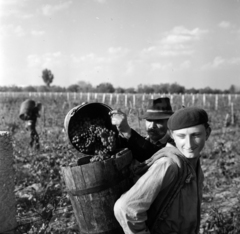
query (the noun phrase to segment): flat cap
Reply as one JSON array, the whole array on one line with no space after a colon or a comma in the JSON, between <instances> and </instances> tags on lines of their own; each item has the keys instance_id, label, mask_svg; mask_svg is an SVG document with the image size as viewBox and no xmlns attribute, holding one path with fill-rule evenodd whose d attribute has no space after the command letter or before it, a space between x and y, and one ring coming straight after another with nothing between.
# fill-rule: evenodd
<instances>
[{"instance_id":1,"label":"flat cap","mask_svg":"<svg viewBox=\"0 0 240 234\"><path fill-rule=\"evenodd\" d=\"M175 112L169 119L168 122L168 128L171 130L177 130L194 126L202 124L208 123L208 115L206 111L204 109L196 107L185 107L187 108L182 108L176 111Z\"/></svg>"}]
</instances>

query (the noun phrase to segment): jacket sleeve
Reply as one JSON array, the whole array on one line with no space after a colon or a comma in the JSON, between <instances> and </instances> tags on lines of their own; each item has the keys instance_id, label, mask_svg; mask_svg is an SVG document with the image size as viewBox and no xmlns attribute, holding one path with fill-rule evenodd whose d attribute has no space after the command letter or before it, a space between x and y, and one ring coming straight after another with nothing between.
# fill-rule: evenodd
<instances>
[{"instance_id":1,"label":"jacket sleeve","mask_svg":"<svg viewBox=\"0 0 240 234\"><path fill-rule=\"evenodd\" d=\"M134 130L132 128L131 136L126 142L127 147L132 151L132 154L134 158L141 162L142 162L148 159L162 147L157 146L146 139L140 135Z\"/></svg>"}]
</instances>

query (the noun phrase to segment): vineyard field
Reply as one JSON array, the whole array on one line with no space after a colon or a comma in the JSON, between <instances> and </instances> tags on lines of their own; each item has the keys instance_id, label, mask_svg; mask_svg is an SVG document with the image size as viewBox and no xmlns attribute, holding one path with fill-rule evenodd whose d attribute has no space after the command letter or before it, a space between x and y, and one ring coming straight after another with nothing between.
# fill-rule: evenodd
<instances>
[{"instance_id":1,"label":"vineyard field","mask_svg":"<svg viewBox=\"0 0 240 234\"><path fill-rule=\"evenodd\" d=\"M138 117L146 110L148 99L152 97L168 96L171 100L174 111L183 106L202 106L209 114L212 134L207 142L201 158L202 167L205 177L203 192L202 217L200 234L220 233L224 234L230 233L235 234L240 233L240 144L240 95L210 95L204 94L190 95L141 95L123 94L119 95L103 94L49 93L0 93L0 131L7 131L11 133L12 138L15 174L15 193L17 208L17 219L18 223L17 234L27 233L52 234L62 233L71 234L81 233L76 222L71 204L68 197L61 173L61 166L74 165L81 156L72 146L69 142L63 127L64 119L68 111L84 102L103 102L115 109L121 108L127 114L130 126L141 134L145 135L144 121ZM29 147L30 134L25 129L24 122L18 117L21 102L28 98L42 103L41 116L36 124L40 139L40 149L36 150ZM230 115L230 123L226 125L226 115Z\"/></svg>"}]
</instances>

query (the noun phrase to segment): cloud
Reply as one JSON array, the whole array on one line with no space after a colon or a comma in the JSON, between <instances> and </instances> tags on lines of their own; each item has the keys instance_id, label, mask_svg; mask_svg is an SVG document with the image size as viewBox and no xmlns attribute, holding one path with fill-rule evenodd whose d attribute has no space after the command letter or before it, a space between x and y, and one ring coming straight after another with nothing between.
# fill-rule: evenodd
<instances>
[{"instance_id":1,"label":"cloud","mask_svg":"<svg viewBox=\"0 0 240 234\"><path fill-rule=\"evenodd\" d=\"M170 69L173 67L173 64L169 62L169 63L164 64L158 63L154 63L150 64L150 71L160 70L162 71Z\"/></svg>"},{"instance_id":2,"label":"cloud","mask_svg":"<svg viewBox=\"0 0 240 234\"><path fill-rule=\"evenodd\" d=\"M106 2L106 0L94 0L97 2L101 4L107 3Z\"/></svg>"},{"instance_id":3,"label":"cloud","mask_svg":"<svg viewBox=\"0 0 240 234\"><path fill-rule=\"evenodd\" d=\"M17 0L6 0L8 1L4 0L1 0L0 3L0 7L8 6L11 5L9 6L14 5L19 1Z\"/></svg>"},{"instance_id":4,"label":"cloud","mask_svg":"<svg viewBox=\"0 0 240 234\"><path fill-rule=\"evenodd\" d=\"M189 60L185 60L187 61L182 62L179 67L181 70L187 69L190 68L191 62Z\"/></svg>"},{"instance_id":5,"label":"cloud","mask_svg":"<svg viewBox=\"0 0 240 234\"><path fill-rule=\"evenodd\" d=\"M62 56L61 52L56 52L52 53L48 53L41 55L31 54L33 55L28 55L27 58L28 66L31 67L40 67L44 68L46 67L50 67L59 63L60 61L61 56Z\"/></svg>"},{"instance_id":6,"label":"cloud","mask_svg":"<svg viewBox=\"0 0 240 234\"><path fill-rule=\"evenodd\" d=\"M80 58L76 60L76 56L75 59L76 62L77 60L81 62L92 63L103 63L107 62L109 58L105 57L100 57L98 56L94 53L90 53L84 56L81 56Z\"/></svg>"},{"instance_id":7,"label":"cloud","mask_svg":"<svg viewBox=\"0 0 240 234\"><path fill-rule=\"evenodd\" d=\"M19 10L15 9L2 9L4 8L0 9L0 17L4 17L15 16L20 14Z\"/></svg>"},{"instance_id":8,"label":"cloud","mask_svg":"<svg viewBox=\"0 0 240 234\"><path fill-rule=\"evenodd\" d=\"M35 30L32 30L31 33L33 36L40 36L45 34L45 31L37 30L39 31Z\"/></svg>"},{"instance_id":9,"label":"cloud","mask_svg":"<svg viewBox=\"0 0 240 234\"><path fill-rule=\"evenodd\" d=\"M210 69L214 69L221 68L227 66L234 65L238 65L239 67L240 63L240 57L227 58L223 58L219 56L218 56L216 57L215 57L213 61L209 63L204 65L202 68L203 70Z\"/></svg>"},{"instance_id":10,"label":"cloud","mask_svg":"<svg viewBox=\"0 0 240 234\"><path fill-rule=\"evenodd\" d=\"M19 37L21 37L25 35L25 31L23 29L20 25L16 26L11 24L9 25L2 25L0 28L0 35L3 37L7 37L14 34Z\"/></svg>"},{"instance_id":11,"label":"cloud","mask_svg":"<svg viewBox=\"0 0 240 234\"><path fill-rule=\"evenodd\" d=\"M14 16L25 19L31 18L33 15L34 14L26 14L21 11L21 7L22 8L29 5L30 4L26 2L31 0L20 0L22 1L16 0L0 0L0 17L12 17ZM31 17L29 16L31 15Z\"/></svg>"},{"instance_id":12,"label":"cloud","mask_svg":"<svg viewBox=\"0 0 240 234\"><path fill-rule=\"evenodd\" d=\"M99 63L105 64L109 64L125 56L126 56L129 51L127 48L118 47L114 48L115 47L110 47L107 51L106 56L101 56L101 57L94 53L90 53L86 55L79 57L76 56L72 54L70 57L73 63L84 63L101 64Z\"/></svg>"},{"instance_id":13,"label":"cloud","mask_svg":"<svg viewBox=\"0 0 240 234\"><path fill-rule=\"evenodd\" d=\"M34 15L32 14L26 14L19 16L23 19L29 19L34 17Z\"/></svg>"},{"instance_id":14,"label":"cloud","mask_svg":"<svg viewBox=\"0 0 240 234\"><path fill-rule=\"evenodd\" d=\"M209 31L197 28L190 30L182 26L177 26L179 27L174 27L171 31L167 32L164 33L162 39L155 43L155 45L148 48L144 48L141 53L142 58L143 57L148 56L152 57L153 56L172 56L187 55L191 55L194 53L194 49L193 44L194 42L201 39L203 35L207 33Z\"/></svg>"},{"instance_id":15,"label":"cloud","mask_svg":"<svg viewBox=\"0 0 240 234\"><path fill-rule=\"evenodd\" d=\"M50 5L48 4L42 7L42 11L43 15L49 16L54 14L55 13L59 11L61 11L68 8L72 3L72 1L68 1L55 5Z\"/></svg>"},{"instance_id":16,"label":"cloud","mask_svg":"<svg viewBox=\"0 0 240 234\"><path fill-rule=\"evenodd\" d=\"M231 27L231 23L227 21L223 21L218 24L218 26L222 28L230 28Z\"/></svg>"},{"instance_id":17,"label":"cloud","mask_svg":"<svg viewBox=\"0 0 240 234\"><path fill-rule=\"evenodd\" d=\"M108 50L108 52L110 55L112 59L117 59L119 58L127 55L129 51L129 49L120 47L114 48L115 47L110 47Z\"/></svg>"},{"instance_id":18,"label":"cloud","mask_svg":"<svg viewBox=\"0 0 240 234\"><path fill-rule=\"evenodd\" d=\"M17 26L14 30L14 32L17 36L21 37L25 35L25 33L22 27L21 26Z\"/></svg>"}]
</instances>

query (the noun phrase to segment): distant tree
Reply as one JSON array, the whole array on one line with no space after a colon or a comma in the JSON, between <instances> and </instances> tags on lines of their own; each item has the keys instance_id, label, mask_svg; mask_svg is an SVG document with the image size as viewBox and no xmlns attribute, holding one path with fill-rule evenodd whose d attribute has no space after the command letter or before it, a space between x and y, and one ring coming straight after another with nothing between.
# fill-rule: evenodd
<instances>
[{"instance_id":1,"label":"distant tree","mask_svg":"<svg viewBox=\"0 0 240 234\"><path fill-rule=\"evenodd\" d=\"M72 84L74 85L69 85L71 86L67 87L67 91L70 92L79 92L79 85L77 84Z\"/></svg>"},{"instance_id":2,"label":"distant tree","mask_svg":"<svg viewBox=\"0 0 240 234\"><path fill-rule=\"evenodd\" d=\"M42 72L42 76L44 83L48 86L46 87L50 87L50 84L53 82L54 76L51 71L52 70L44 69Z\"/></svg>"},{"instance_id":3,"label":"distant tree","mask_svg":"<svg viewBox=\"0 0 240 234\"><path fill-rule=\"evenodd\" d=\"M129 89L128 87L125 91L125 93L129 93L133 94L136 93L135 89L131 87Z\"/></svg>"},{"instance_id":4,"label":"distant tree","mask_svg":"<svg viewBox=\"0 0 240 234\"><path fill-rule=\"evenodd\" d=\"M115 88L115 93L125 93L125 89L120 87L116 87L118 88Z\"/></svg>"},{"instance_id":5,"label":"distant tree","mask_svg":"<svg viewBox=\"0 0 240 234\"><path fill-rule=\"evenodd\" d=\"M104 93L114 93L115 90L112 84L110 83L103 83L99 84L96 88L97 92Z\"/></svg>"},{"instance_id":6,"label":"distant tree","mask_svg":"<svg viewBox=\"0 0 240 234\"><path fill-rule=\"evenodd\" d=\"M181 94L185 93L185 87L180 85L176 83L174 83L170 85L169 92L172 93L178 93L176 94L183 93Z\"/></svg>"},{"instance_id":7,"label":"distant tree","mask_svg":"<svg viewBox=\"0 0 240 234\"><path fill-rule=\"evenodd\" d=\"M35 87L31 86L25 86L27 87L23 87L22 90L25 92L36 92L37 90Z\"/></svg>"},{"instance_id":8,"label":"distant tree","mask_svg":"<svg viewBox=\"0 0 240 234\"><path fill-rule=\"evenodd\" d=\"M206 87L204 88L199 90L199 93L212 94L213 92L213 91L210 87Z\"/></svg>"},{"instance_id":9,"label":"distant tree","mask_svg":"<svg viewBox=\"0 0 240 234\"><path fill-rule=\"evenodd\" d=\"M159 87L159 93L169 93L170 91L170 84L166 83L164 84L160 84Z\"/></svg>"},{"instance_id":10,"label":"distant tree","mask_svg":"<svg viewBox=\"0 0 240 234\"><path fill-rule=\"evenodd\" d=\"M154 92L154 90L152 86L148 85L144 85L140 84L141 85L138 85L137 89L137 93L145 93L149 94Z\"/></svg>"},{"instance_id":11,"label":"distant tree","mask_svg":"<svg viewBox=\"0 0 240 234\"><path fill-rule=\"evenodd\" d=\"M194 88L189 88L191 89L187 89L186 88L185 93L191 94L194 94L199 93L199 90L198 90Z\"/></svg>"},{"instance_id":12,"label":"distant tree","mask_svg":"<svg viewBox=\"0 0 240 234\"><path fill-rule=\"evenodd\" d=\"M80 81L77 83L79 87L79 92L93 92L94 90L93 86L91 84L84 81Z\"/></svg>"},{"instance_id":13,"label":"distant tree","mask_svg":"<svg viewBox=\"0 0 240 234\"><path fill-rule=\"evenodd\" d=\"M15 85L11 86L10 85L7 89L7 91L14 92L22 92L22 88Z\"/></svg>"},{"instance_id":14,"label":"distant tree","mask_svg":"<svg viewBox=\"0 0 240 234\"><path fill-rule=\"evenodd\" d=\"M144 93L143 86L143 84L139 84L137 87L137 93Z\"/></svg>"},{"instance_id":15,"label":"distant tree","mask_svg":"<svg viewBox=\"0 0 240 234\"><path fill-rule=\"evenodd\" d=\"M229 89L229 92L232 93L236 93L236 89L235 85L231 85Z\"/></svg>"},{"instance_id":16,"label":"distant tree","mask_svg":"<svg viewBox=\"0 0 240 234\"><path fill-rule=\"evenodd\" d=\"M50 91L49 87L42 85L40 86L38 86L37 89L38 92L49 92Z\"/></svg>"},{"instance_id":17,"label":"distant tree","mask_svg":"<svg viewBox=\"0 0 240 234\"><path fill-rule=\"evenodd\" d=\"M51 92L65 92L66 90L66 88L65 87L57 86L53 85L52 87L51 85Z\"/></svg>"}]
</instances>

